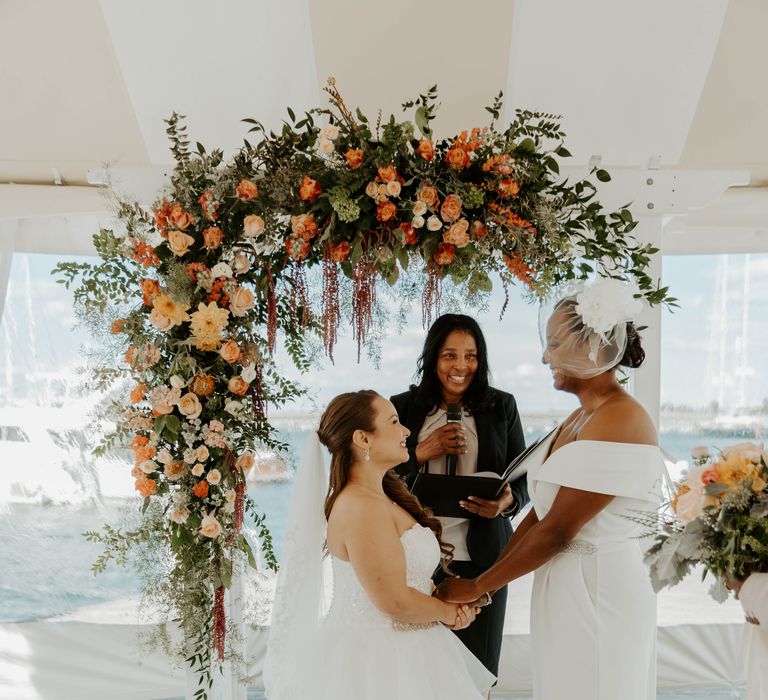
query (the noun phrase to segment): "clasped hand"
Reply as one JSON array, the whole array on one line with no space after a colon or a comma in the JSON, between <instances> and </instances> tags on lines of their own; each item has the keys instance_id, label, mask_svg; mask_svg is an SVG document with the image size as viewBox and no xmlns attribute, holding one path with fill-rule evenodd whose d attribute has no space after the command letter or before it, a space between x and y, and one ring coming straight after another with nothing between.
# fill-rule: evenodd
<instances>
[{"instance_id":1,"label":"clasped hand","mask_svg":"<svg viewBox=\"0 0 768 700\"><path fill-rule=\"evenodd\" d=\"M472 579L468 579L457 577L453 577L442 582L435 591L434 595L447 602L462 604L467 604L475 607L487 603L485 593L479 590L476 582Z\"/></svg>"}]
</instances>

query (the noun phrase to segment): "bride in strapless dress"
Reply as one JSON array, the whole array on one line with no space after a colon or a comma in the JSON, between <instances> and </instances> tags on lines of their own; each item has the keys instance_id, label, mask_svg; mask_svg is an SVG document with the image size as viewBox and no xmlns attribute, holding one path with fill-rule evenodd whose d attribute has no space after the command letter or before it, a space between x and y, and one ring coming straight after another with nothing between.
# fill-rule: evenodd
<instances>
[{"instance_id":1,"label":"bride in strapless dress","mask_svg":"<svg viewBox=\"0 0 768 700\"><path fill-rule=\"evenodd\" d=\"M408 457L404 442L410 431L401 425L393 405L373 391L360 391L335 397L323 415L316 435L331 453L330 484L325 479L319 443L311 438L296 477L295 492L277 588L264 673L265 689L269 700L426 700L483 700L495 679L449 630L469 626L480 609L482 600L459 605L432 597L434 569L450 561L450 547L440 542L440 522L426 513L391 469ZM332 569L332 601L325 615L323 570ZM323 505L321 488L329 485Z\"/></svg>"}]
</instances>

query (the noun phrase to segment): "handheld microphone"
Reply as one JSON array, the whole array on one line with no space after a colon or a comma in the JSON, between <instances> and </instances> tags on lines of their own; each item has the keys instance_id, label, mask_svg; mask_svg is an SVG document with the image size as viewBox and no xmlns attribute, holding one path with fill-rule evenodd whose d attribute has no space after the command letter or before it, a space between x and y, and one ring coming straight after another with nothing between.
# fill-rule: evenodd
<instances>
[{"instance_id":1,"label":"handheld microphone","mask_svg":"<svg viewBox=\"0 0 768 700\"><path fill-rule=\"evenodd\" d=\"M446 415L446 419L447 423L461 423L462 419L462 409L461 404L455 403L447 404ZM457 454L446 455L446 475L455 475L457 464Z\"/></svg>"}]
</instances>

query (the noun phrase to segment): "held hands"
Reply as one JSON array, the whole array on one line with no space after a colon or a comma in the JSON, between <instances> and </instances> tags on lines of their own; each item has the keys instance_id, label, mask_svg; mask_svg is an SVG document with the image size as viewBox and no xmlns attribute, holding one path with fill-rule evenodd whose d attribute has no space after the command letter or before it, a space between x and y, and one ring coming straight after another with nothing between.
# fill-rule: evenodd
<instances>
[{"instance_id":1,"label":"held hands","mask_svg":"<svg viewBox=\"0 0 768 700\"><path fill-rule=\"evenodd\" d=\"M469 604L475 605L485 601L478 600L483 596L484 592L479 589L474 579L466 579L458 577L454 577L446 580L438 586L434 594L441 599L447 602Z\"/></svg>"},{"instance_id":2,"label":"held hands","mask_svg":"<svg viewBox=\"0 0 768 700\"><path fill-rule=\"evenodd\" d=\"M441 456L452 454L464 454L468 451L466 437L462 424L452 422L446 424L435 430L423 441L418 444L415 449L415 455L418 462L422 464Z\"/></svg>"},{"instance_id":3,"label":"held hands","mask_svg":"<svg viewBox=\"0 0 768 700\"><path fill-rule=\"evenodd\" d=\"M515 498L512 493L510 485L506 484L500 498L495 500L484 499L476 496L469 496L469 501L459 501L460 506L469 512L484 518L493 519L511 508L515 503Z\"/></svg>"},{"instance_id":4,"label":"held hands","mask_svg":"<svg viewBox=\"0 0 768 700\"><path fill-rule=\"evenodd\" d=\"M448 604L449 610L448 615L441 621L444 625L453 630L459 630L464 629L470 625L475 619L481 608L470 605L462 604Z\"/></svg>"}]
</instances>

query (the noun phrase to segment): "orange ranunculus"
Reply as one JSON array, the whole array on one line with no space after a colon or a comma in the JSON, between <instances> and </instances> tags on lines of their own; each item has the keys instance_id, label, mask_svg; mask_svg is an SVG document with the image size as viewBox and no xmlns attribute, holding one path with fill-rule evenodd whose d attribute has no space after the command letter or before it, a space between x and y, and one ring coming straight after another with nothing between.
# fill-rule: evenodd
<instances>
[{"instance_id":1,"label":"orange ranunculus","mask_svg":"<svg viewBox=\"0 0 768 700\"><path fill-rule=\"evenodd\" d=\"M300 236L290 235L286 241L286 249L289 256L293 259L299 261L307 257L310 249L309 242Z\"/></svg>"},{"instance_id":2,"label":"orange ranunculus","mask_svg":"<svg viewBox=\"0 0 768 700\"><path fill-rule=\"evenodd\" d=\"M382 182L388 182L396 180L398 177L396 169L394 165L390 163L389 165L377 168L378 175Z\"/></svg>"},{"instance_id":3,"label":"orange ranunculus","mask_svg":"<svg viewBox=\"0 0 768 700\"><path fill-rule=\"evenodd\" d=\"M242 179L236 188L236 196L243 201L249 201L258 197L258 188L256 184L250 180L246 179Z\"/></svg>"},{"instance_id":4,"label":"orange ranunculus","mask_svg":"<svg viewBox=\"0 0 768 700\"><path fill-rule=\"evenodd\" d=\"M135 481L135 487L142 497L146 498L156 493L157 489L157 484L155 480L149 478L141 473Z\"/></svg>"},{"instance_id":5,"label":"orange ranunculus","mask_svg":"<svg viewBox=\"0 0 768 700\"><path fill-rule=\"evenodd\" d=\"M397 207L392 201L384 201L377 206L377 220L383 222L389 221L397 215Z\"/></svg>"},{"instance_id":6,"label":"orange ranunculus","mask_svg":"<svg viewBox=\"0 0 768 700\"><path fill-rule=\"evenodd\" d=\"M160 291L160 285L157 279L145 278L140 281L140 288L142 292L144 305L151 306L154 298Z\"/></svg>"},{"instance_id":7,"label":"orange ranunculus","mask_svg":"<svg viewBox=\"0 0 768 700\"><path fill-rule=\"evenodd\" d=\"M486 226L481 221L475 220L470 224L470 235L475 239L483 238L488 235L488 230Z\"/></svg>"},{"instance_id":8,"label":"orange ranunculus","mask_svg":"<svg viewBox=\"0 0 768 700\"><path fill-rule=\"evenodd\" d=\"M295 236L299 236L306 241L310 241L318 234L319 230L312 214L300 214L302 215L292 216L291 219L292 234Z\"/></svg>"},{"instance_id":9,"label":"orange ranunculus","mask_svg":"<svg viewBox=\"0 0 768 700\"><path fill-rule=\"evenodd\" d=\"M230 378L228 382L228 390L233 394L241 396L246 394L249 387L249 383L244 380L241 376L237 375Z\"/></svg>"},{"instance_id":10,"label":"orange ranunculus","mask_svg":"<svg viewBox=\"0 0 768 700\"><path fill-rule=\"evenodd\" d=\"M449 167L455 170L459 170L467 168L470 164L471 161L468 153L462 146L454 146L447 151L445 157Z\"/></svg>"},{"instance_id":11,"label":"orange ranunculus","mask_svg":"<svg viewBox=\"0 0 768 700\"><path fill-rule=\"evenodd\" d=\"M436 263L440 265L448 265L452 263L456 256L455 247L449 243L442 242L438 244L433 257Z\"/></svg>"},{"instance_id":12,"label":"orange ranunculus","mask_svg":"<svg viewBox=\"0 0 768 700\"><path fill-rule=\"evenodd\" d=\"M157 229L162 233L163 230L168 227L171 209L171 205L166 198L163 198L160 207L154 209L155 223Z\"/></svg>"},{"instance_id":13,"label":"orange ranunculus","mask_svg":"<svg viewBox=\"0 0 768 700\"><path fill-rule=\"evenodd\" d=\"M344 262L349 256L351 251L351 247L349 243L344 241L332 244L331 248L331 258L336 262Z\"/></svg>"},{"instance_id":14,"label":"orange ranunculus","mask_svg":"<svg viewBox=\"0 0 768 700\"><path fill-rule=\"evenodd\" d=\"M209 492L209 486L207 481L203 479L203 480L197 482L193 487L193 492L198 498L203 499L207 497Z\"/></svg>"},{"instance_id":15,"label":"orange ranunculus","mask_svg":"<svg viewBox=\"0 0 768 700\"><path fill-rule=\"evenodd\" d=\"M422 202L432 209L435 209L439 201L438 194L436 188L427 184L423 184L417 193L417 200Z\"/></svg>"},{"instance_id":16,"label":"orange ranunculus","mask_svg":"<svg viewBox=\"0 0 768 700\"><path fill-rule=\"evenodd\" d=\"M157 267L160 263L159 257L156 255L155 250L151 245L134 238L129 241L134 247L130 257L135 261L146 267Z\"/></svg>"},{"instance_id":17,"label":"orange ranunculus","mask_svg":"<svg viewBox=\"0 0 768 700\"><path fill-rule=\"evenodd\" d=\"M168 218L171 225L177 229L184 230L194 221L192 215L184 211L181 205L177 203L172 206Z\"/></svg>"},{"instance_id":18,"label":"orange ranunculus","mask_svg":"<svg viewBox=\"0 0 768 700\"><path fill-rule=\"evenodd\" d=\"M300 192L299 192L301 200L306 201L313 201L318 198L322 191L318 182L307 176L305 176L300 186Z\"/></svg>"},{"instance_id":19,"label":"orange ranunculus","mask_svg":"<svg viewBox=\"0 0 768 700\"><path fill-rule=\"evenodd\" d=\"M500 195L504 198L508 198L516 196L520 190L520 184L514 179L509 178L501 180L498 187Z\"/></svg>"},{"instance_id":20,"label":"orange ranunculus","mask_svg":"<svg viewBox=\"0 0 768 700\"><path fill-rule=\"evenodd\" d=\"M198 201L203 211L204 217L209 220L214 221L218 220L218 214L219 202L215 201L211 192L206 190L200 197Z\"/></svg>"},{"instance_id":21,"label":"orange ranunculus","mask_svg":"<svg viewBox=\"0 0 768 700\"><path fill-rule=\"evenodd\" d=\"M196 284L198 280L198 273L203 272L209 270L205 263L199 262L192 262L187 264L185 270L188 277Z\"/></svg>"},{"instance_id":22,"label":"orange ranunculus","mask_svg":"<svg viewBox=\"0 0 768 700\"><path fill-rule=\"evenodd\" d=\"M234 363L241 359L242 353L240 348L235 340L229 338L222 346L219 351L220 356L228 363Z\"/></svg>"},{"instance_id":23,"label":"orange ranunculus","mask_svg":"<svg viewBox=\"0 0 768 700\"><path fill-rule=\"evenodd\" d=\"M203 231L203 238L204 246L209 250L213 250L219 247L223 239L223 231L217 227L209 227Z\"/></svg>"},{"instance_id":24,"label":"orange ranunculus","mask_svg":"<svg viewBox=\"0 0 768 700\"><path fill-rule=\"evenodd\" d=\"M205 397L211 395L215 388L215 377L207 374L196 374L193 378L189 386L190 391L191 391L198 396Z\"/></svg>"},{"instance_id":25,"label":"orange ranunculus","mask_svg":"<svg viewBox=\"0 0 768 700\"><path fill-rule=\"evenodd\" d=\"M136 434L133 438L129 447L133 450L143 447L147 445L149 441L148 437L140 434Z\"/></svg>"},{"instance_id":26,"label":"orange ranunculus","mask_svg":"<svg viewBox=\"0 0 768 700\"><path fill-rule=\"evenodd\" d=\"M363 162L364 154L363 150L350 148L343 154L350 169L356 169L360 167Z\"/></svg>"},{"instance_id":27,"label":"orange ranunculus","mask_svg":"<svg viewBox=\"0 0 768 700\"><path fill-rule=\"evenodd\" d=\"M514 256L503 255L503 259L510 272L521 281L530 287L533 287L534 282L532 277L533 269L525 263L519 254L512 255Z\"/></svg>"},{"instance_id":28,"label":"orange ranunculus","mask_svg":"<svg viewBox=\"0 0 768 700\"><path fill-rule=\"evenodd\" d=\"M420 156L425 160L430 161L434 158L435 152L434 144L431 140L427 139L421 139L416 150L418 155Z\"/></svg>"},{"instance_id":29,"label":"orange ranunculus","mask_svg":"<svg viewBox=\"0 0 768 700\"><path fill-rule=\"evenodd\" d=\"M147 386L143 383L139 383L130 393L130 399L132 404L136 404L140 402L144 399L147 390Z\"/></svg>"},{"instance_id":30,"label":"orange ranunculus","mask_svg":"<svg viewBox=\"0 0 768 700\"><path fill-rule=\"evenodd\" d=\"M138 348L132 345L127 348L124 358L125 362L130 366L134 366L138 357Z\"/></svg>"},{"instance_id":31,"label":"orange ranunculus","mask_svg":"<svg viewBox=\"0 0 768 700\"><path fill-rule=\"evenodd\" d=\"M405 236L405 243L409 245L413 245L418 243L418 236L413 226L409 223L403 223L399 226L403 232Z\"/></svg>"},{"instance_id":32,"label":"orange ranunculus","mask_svg":"<svg viewBox=\"0 0 768 700\"><path fill-rule=\"evenodd\" d=\"M117 319L112 323L110 331L113 334L118 334L123 332L126 323L126 319L121 318Z\"/></svg>"},{"instance_id":33,"label":"orange ranunculus","mask_svg":"<svg viewBox=\"0 0 768 700\"><path fill-rule=\"evenodd\" d=\"M443 221L450 223L459 219L461 215L462 201L456 194L450 194L444 201L440 209L440 214Z\"/></svg>"}]
</instances>

